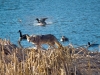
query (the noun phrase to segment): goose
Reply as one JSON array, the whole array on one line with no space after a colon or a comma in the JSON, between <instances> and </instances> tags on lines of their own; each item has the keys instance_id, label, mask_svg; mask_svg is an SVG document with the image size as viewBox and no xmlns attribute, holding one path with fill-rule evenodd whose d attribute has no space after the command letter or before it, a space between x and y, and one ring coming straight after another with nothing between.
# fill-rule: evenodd
<instances>
[{"instance_id":1,"label":"goose","mask_svg":"<svg viewBox=\"0 0 100 75\"><path fill-rule=\"evenodd\" d=\"M45 21L45 20L49 18L40 18L42 19L37 18L36 19L39 24L39 25L43 26L47 24Z\"/></svg>"},{"instance_id":2,"label":"goose","mask_svg":"<svg viewBox=\"0 0 100 75\"><path fill-rule=\"evenodd\" d=\"M96 45L96 47L100 45L98 44L91 44L89 41L88 43L88 47L95 47Z\"/></svg>"},{"instance_id":3,"label":"goose","mask_svg":"<svg viewBox=\"0 0 100 75\"><path fill-rule=\"evenodd\" d=\"M63 36L62 36L60 40L60 41L65 42L65 41L69 41L69 39L67 37Z\"/></svg>"},{"instance_id":4,"label":"goose","mask_svg":"<svg viewBox=\"0 0 100 75\"><path fill-rule=\"evenodd\" d=\"M27 39L26 35L27 35L29 34L24 34L23 36L21 30L17 31L20 33L19 41L26 40L27 40Z\"/></svg>"}]
</instances>

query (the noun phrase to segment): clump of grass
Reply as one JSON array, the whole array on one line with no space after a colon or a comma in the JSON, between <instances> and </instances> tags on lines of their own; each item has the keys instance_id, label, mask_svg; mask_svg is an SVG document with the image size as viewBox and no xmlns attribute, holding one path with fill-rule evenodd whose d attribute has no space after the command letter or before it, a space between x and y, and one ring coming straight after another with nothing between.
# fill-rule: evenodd
<instances>
[{"instance_id":1,"label":"clump of grass","mask_svg":"<svg viewBox=\"0 0 100 75\"><path fill-rule=\"evenodd\" d=\"M90 53L83 48L77 49L76 49L72 47L65 47L47 50L39 50L24 48L14 47L9 47L11 46L12 46L10 42L9 44L6 44L10 46L8 47L10 48L5 48L5 45L3 44L1 44L0 49L0 71L1 75L87 75L91 74L92 75L93 72L94 72L94 74L98 71L98 73L95 75L99 75L100 73L100 67L97 66L97 63L99 62L94 63L94 61L92 64L92 62L94 58L88 56L91 56ZM11 53L6 54L5 51L7 51ZM3 40L1 41L0 42L0 43L5 41ZM94 71L92 70L98 70L96 71ZM92 67L96 66L95 67L95 68Z\"/></svg>"}]
</instances>

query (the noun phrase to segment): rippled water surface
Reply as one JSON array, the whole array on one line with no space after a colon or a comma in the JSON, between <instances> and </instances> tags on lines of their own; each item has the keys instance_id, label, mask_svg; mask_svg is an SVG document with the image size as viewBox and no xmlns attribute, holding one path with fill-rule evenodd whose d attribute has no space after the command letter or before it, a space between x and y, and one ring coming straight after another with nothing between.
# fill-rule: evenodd
<instances>
[{"instance_id":1,"label":"rippled water surface","mask_svg":"<svg viewBox=\"0 0 100 75\"><path fill-rule=\"evenodd\" d=\"M32 34L53 34L58 38L56 39L60 40L61 36L64 35L69 38L69 42L61 43L64 45L68 45L66 44L71 43L77 45L82 45L87 44L88 41L92 43L94 42L100 44L100 0L0 0L0 38L5 38L10 39L13 43L17 44L18 38L19 40L19 35L18 30L21 30L23 34L27 34L26 33L31 35ZM35 18L38 18L36 17L42 18L40 17L45 17L49 18L45 21L48 23L50 23L50 24L44 27L38 26L36 24ZM29 43L26 41L22 41L22 45L26 47L27 46L29 46Z\"/></svg>"}]
</instances>

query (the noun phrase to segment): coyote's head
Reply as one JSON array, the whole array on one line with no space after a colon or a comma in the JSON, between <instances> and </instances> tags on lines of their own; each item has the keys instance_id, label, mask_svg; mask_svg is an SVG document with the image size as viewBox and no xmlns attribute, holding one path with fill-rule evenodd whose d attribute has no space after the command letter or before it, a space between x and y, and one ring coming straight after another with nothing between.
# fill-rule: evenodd
<instances>
[{"instance_id":1,"label":"coyote's head","mask_svg":"<svg viewBox=\"0 0 100 75\"><path fill-rule=\"evenodd\" d=\"M32 42L32 43L36 42L35 38L37 37L33 35L32 36L26 35L27 39L28 42Z\"/></svg>"}]
</instances>

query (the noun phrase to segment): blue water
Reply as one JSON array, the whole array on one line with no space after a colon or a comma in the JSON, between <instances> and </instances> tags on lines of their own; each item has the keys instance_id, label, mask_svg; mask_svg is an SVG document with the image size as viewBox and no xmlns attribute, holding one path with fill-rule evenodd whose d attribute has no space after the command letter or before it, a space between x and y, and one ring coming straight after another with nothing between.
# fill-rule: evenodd
<instances>
[{"instance_id":1,"label":"blue water","mask_svg":"<svg viewBox=\"0 0 100 75\"><path fill-rule=\"evenodd\" d=\"M99 44L100 44L100 0L0 0L0 38L3 38L10 39L12 43L17 44L18 38L19 40L19 35L18 30L21 30L23 34L27 34L26 33L31 35L32 34L49 34L49 33L53 34L58 38L56 39L60 40L61 36L64 35L69 38L69 42L62 43L64 46L68 45L68 43L71 43L75 45L82 45L87 44L88 40L90 42L95 42ZM39 26L35 25L35 18L37 18L37 17L41 18L42 17L48 17L47 22L51 22L53 23L44 27ZM29 43L26 41L22 41L22 45L26 47L27 46L29 46Z\"/></svg>"}]
</instances>

